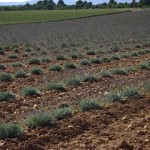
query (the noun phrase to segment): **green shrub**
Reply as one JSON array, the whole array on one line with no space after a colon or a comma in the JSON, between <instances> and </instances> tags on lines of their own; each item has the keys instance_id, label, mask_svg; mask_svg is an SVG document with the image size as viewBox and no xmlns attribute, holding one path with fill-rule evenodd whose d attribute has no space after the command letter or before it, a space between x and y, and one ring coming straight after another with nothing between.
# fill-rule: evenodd
<instances>
[{"instance_id":1,"label":"green shrub","mask_svg":"<svg viewBox=\"0 0 150 150\"><path fill-rule=\"evenodd\" d=\"M98 58L93 58L89 61L92 63L96 64L100 64L101 62L102 61Z\"/></svg>"},{"instance_id":2,"label":"green shrub","mask_svg":"<svg viewBox=\"0 0 150 150\"><path fill-rule=\"evenodd\" d=\"M51 62L51 60L50 59L45 57L46 58L42 58L41 61L45 63Z\"/></svg>"},{"instance_id":3,"label":"green shrub","mask_svg":"<svg viewBox=\"0 0 150 150\"><path fill-rule=\"evenodd\" d=\"M101 62L110 62L111 60L111 59L107 57L103 57L102 59L101 57Z\"/></svg>"},{"instance_id":4,"label":"green shrub","mask_svg":"<svg viewBox=\"0 0 150 150\"><path fill-rule=\"evenodd\" d=\"M4 50L0 50L0 55L4 55L5 53L5 51Z\"/></svg>"},{"instance_id":5,"label":"green shrub","mask_svg":"<svg viewBox=\"0 0 150 150\"><path fill-rule=\"evenodd\" d=\"M100 72L100 76L103 77L108 77L106 78L112 77L112 75L110 71L108 70L103 70Z\"/></svg>"},{"instance_id":6,"label":"green shrub","mask_svg":"<svg viewBox=\"0 0 150 150\"><path fill-rule=\"evenodd\" d=\"M15 94L14 94L10 92L0 92L0 101L8 101L15 100L16 99Z\"/></svg>"},{"instance_id":7,"label":"green shrub","mask_svg":"<svg viewBox=\"0 0 150 150\"><path fill-rule=\"evenodd\" d=\"M88 55L95 55L96 53L96 52L92 50L89 50L85 53Z\"/></svg>"},{"instance_id":8,"label":"green shrub","mask_svg":"<svg viewBox=\"0 0 150 150\"><path fill-rule=\"evenodd\" d=\"M74 53L75 54L71 54L71 58L74 59L80 58L79 57L79 55Z\"/></svg>"},{"instance_id":9,"label":"green shrub","mask_svg":"<svg viewBox=\"0 0 150 150\"><path fill-rule=\"evenodd\" d=\"M130 54L128 53L124 53L126 54L122 54L121 57L124 58L129 58L130 56Z\"/></svg>"},{"instance_id":10,"label":"green shrub","mask_svg":"<svg viewBox=\"0 0 150 150\"><path fill-rule=\"evenodd\" d=\"M133 52L129 55L134 56L138 56L138 53L137 52Z\"/></svg>"},{"instance_id":11,"label":"green shrub","mask_svg":"<svg viewBox=\"0 0 150 150\"><path fill-rule=\"evenodd\" d=\"M41 54L46 55L48 54L48 52L43 50L42 52L41 50Z\"/></svg>"},{"instance_id":12,"label":"green shrub","mask_svg":"<svg viewBox=\"0 0 150 150\"><path fill-rule=\"evenodd\" d=\"M19 49L17 48L13 48L13 52L15 53L19 53Z\"/></svg>"},{"instance_id":13,"label":"green shrub","mask_svg":"<svg viewBox=\"0 0 150 150\"><path fill-rule=\"evenodd\" d=\"M37 52L36 51L32 51L30 54L32 55L30 56L36 56L37 54Z\"/></svg>"},{"instance_id":14,"label":"green shrub","mask_svg":"<svg viewBox=\"0 0 150 150\"><path fill-rule=\"evenodd\" d=\"M109 49L114 52L118 52L120 49L118 46L114 46Z\"/></svg>"},{"instance_id":15,"label":"green shrub","mask_svg":"<svg viewBox=\"0 0 150 150\"><path fill-rule=\"evenodd\" d=\"M9 53L8 58L14 59L18 58L18 55L16 54L10 54Z\"/></svg>"},{"instance_id":16,"label":"green shrub","mask_svg":"<svg viewBox=\"0 0 150 150\"><path fill-rule=\"evenodd\" d=\"M33 115L28 116L25 121L27 126L27 127L31 128L35 128L39 126L43 126L42 127L46 126L50 126L52 123L52 117L49 113L45 112L39 112Z\"/></svg>"},{"instance_id":17,"label":"green shrub","mask_svg":"<svg viewBox=\"0 0 150 150\"><path fill-rule=\"evenodd\" d=\"M123 68L116 68L112 70L112 73L115 74L127 75L128 74L126 70Z\"/></svg>"},{"instance_id":18,"label":"green shrub","mask_svg":"<svg viewBox=\"0 0 150 150\"><path fill-rule=\"evenodd\" d=\"M59 120L72 116L72 113L71 108L67 107L61 107L63 108L59 108L54 111L54 116L56 120Z\"/></svg>"},{"instance_id":19,"label":"green shrub","mask_svg":"<svg viewBox=\"0 0 150 150\"><path fill-rule=\"evenodd\" d=\"M146 62L142 62L144 63L141 63L137 66L141 69L149 69L149 64Z\"/></svg>"},{"instance_id":20,"label":"green shrub","mask_svg":"<svg viewBox=\"0 0 150 150\"><path fill-rule=\"evenodd\" d=\"M63 84L59 83L49 83L47 86L47 90L52 91L66 91L66 90Z\"/></svg>"},{"instance_id":21,"label":"green shrub","mask_svg":"<svg viewBox=\"0 0 150 150\"><path fill-rule=\"evenodd\" d=\"M77 66L75 64L71 63L66 63L65 66L65 68L70 69L77 69Z\"/></svg>"},{"instance_id":22,"label":"green shrub","mask_svg":"<svg viewBox=\"0 0 150 150\"><path fill-rule=\"evenodd\" d=\"M7 82L12 80L12 76L8 73L0 72L0 81Z\"/></svg>"},{"instance_id":23,"label":"green shrub","mask_svg":"<svg viewBox=\"0 0 150 150\"><path fill-rule=\"evenodd\" d=\"M0 124L0 140L5 140L7 138L14 138L20 136L22 134L22 130L19 125L12 123L8 123L6 124Z\"/></svg>"},{"instance_id":24,"label":"green shrub","mask_svg":"<svg viewBox=\"0 0 150 150\"><path fill-rule=\"evenodd\" d=\"M29 60L29 64L36 64L40 65L40 60L37 58L32 58Z\"/></svg>"},{"instance_id":25,"label":"green shrub","mask_svg":"<svg viewBox=\"0 0 150 150\"><path fill-rule=\"evenodd\" d=\"M101 107L101 105L95 101L91 100L84 100L79 103L79 107L82 112L87 111L89 111L95 109L100 109Z\"/></svg>"},{"instance_id":26,"label":"green shrub","mask_svg":"<svg viewBox=\"0 0 150 150\"><path fill-rule=\"evenodd\" d=\"M0 63L0 70L6 70L6 66L5 65Z\"/></svg>"},{"instance_id":27,"label":"green shrub","mask_svg":"<svg viewBox=\"0 0 150 150\"><path fill-rule=\"evenodd\" d=\"M25 96L40 96L40 92L37 88L33 87L25 87L24 89L23 87L22 94Z\"/></svg>"},{"instance_id":28,"label":"green shrub","mask_svg":"<svg viewBox=\"0 0 150 150\"><path fill-rule=\"evenodd\" d=\"M50 67L49 66L49 71L62 71L62 67L59 65L54 65Z\"/></svg>"},{"instance_id":29,"label":"green shrub","mask_svg":"<svg viewBox=\"0 0 150 150\"><path fill-rule=\"evenodd\" d=\"M97 81L97 77L96 79L95 75L85 75L82 80L84 82L92 82Z\"/></svg>"},{"instance_id":30,"label":"green shrub","mask_svg":"<svg viewBox=\"0 0 150 150\"><path fill-rule=\"evenodd\" d=\"M70 86L75 86L73 87L81 85L81 82L79 78L77 77L73 77L67 80L67 85Z\"/></svg>"},{"instance_id":31,"label":"green shrub","mask_svg":"<svg viewBox=\"0 0 150 150\"><path fill-rule=\"evenodd\" d=\"M146 49L144 50L143 50L145 54L148 53L150 53L150 50Z\"/></svg>"},{"instance_id":32,"label":"green shrub","mask_svg":"<svg viewBox=\"0 0 150 150\"><path fill-rule=\"evenodd\" d=\"M37 75L43 75L44 73L44 71L39 67L34 67L31 69L31 73Z\"/></svg>"},{"instance_id":33,"label":"green shrub","mask_svg":"<svg viewBox=\"0 0 150 150\"><path fill-rule=\"evenodd\" d=\"M144 86L144 88L146 92L150 92L150 82L147 82Z\"/></svg>"},{"instance_id":34,"label":"green shrub","mask_svg":"<svg viewBox=\"0 0 150 150\"><path fill-rule=\"evenodd\" d=\"M25 52L31 53L29 52L33 51L29 48L26 48L28 49L25 49Z\"/></svg>"},{"instance_id":35,"label":"green shrub","mask_svg":"<svg viewBox=\"0 0 150 150\"><path fill-rule=\"evenodd\" d=\"M59 60L66 60L65 56L60 54L56 56L56 59Z\"/></svg>"},{"instance_id":36,"label":"green shrub","mask_svg":"<svg viewBox=\"0 0 150 150\"><path fill-rule=\"evenodd\" d=\"M22 67L23 65L23 64L19 62L16 62L12 63L12 66L15 67Z\"/></svg>"},{"instance_id":37,"label":"green shrub","mask_svg":"<svg viewBox=\"0 0 150 150\"><path fill-rule=\"evenodd\" d=\"M143 50L141 50L137 52L139 53L137 54L141 55L145 55L147 53Z\"/></svg>"},{"instance_id":38,"label":"green shrub","mask_svg":"<svg viewBox=\"0 0 150 150\"><path fill-rule=\"evenodd\" d=\"M132 98L136 97L140 95L140 91L139 88L138 88L134 86L128 86L130 87L126 87L123 91L123 93L124 97L131 98Z\"/></svg>"},{"instance_id":39,"label":"green shrub","mask_svg":"<svg viewBox=\"0 0 150 150\"><path fill-rule=\"evenodd\" d=\"M112 102L119 101L123 100L123 96L121 92L119 91L112 91L108 93L107 97L108 101Z\"/></svg>"},{"instance_id":40,"label":"green shrub","mask_svg":"<svg viewBox=\"0 0 150 150\"><path fill-rule=\"evenodd\" d=\"M30 56L26 53L23 53L22 56L23 57L27 57Z\"/></svg>"},{"instance_id":41,"label":"green shrub","mask_svg":"<svg viewBox=\"0 0 150 150\"><path fill-rule=\"evenodd\" d=\"M129 67L126 69L128 73L131 73L135 72L136 69L132 67Z\"/></svg>"},{"instance_id":42,"label":"green shrub","mask_svg":"<svg viewBox=\"0 0 150 150\"><path fill-rule=\"evenodd\" d=\"M22 70L19 70L15 72L15 77L18 78L25 78L26 77L26 73Z\"/></svg>"},{"instance_id":43,"label":"green shrub","mask_svg":"<svg viewBox=\"0 0 150 150\"><path fill-rule=\"evenodd\" d=\"M87 60L85 59L80 61L80 65L92 66L91 65L91 63Z\"/></svg>"},{"instance_id":44,"label":"green shrub","mask_svg":"<svg viewBox=\"0 0 150 150\"><path fill-rule=\"evenodd\" d=\"M114 60L120 60L121 56L120 58L120 55L116 54L110 57L112 58L109 59Z\"/></svg>"}]
</instances>

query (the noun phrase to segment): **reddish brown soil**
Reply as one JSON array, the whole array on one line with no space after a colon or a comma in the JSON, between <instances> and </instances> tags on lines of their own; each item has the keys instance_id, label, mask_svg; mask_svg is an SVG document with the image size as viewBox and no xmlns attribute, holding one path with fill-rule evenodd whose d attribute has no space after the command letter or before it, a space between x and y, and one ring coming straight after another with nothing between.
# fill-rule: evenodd
<instances>
[{"instance_id":1,"label":"reddish brown soil","mask_svg":"<svg viewBox=\"0 0 150 150\"><path fill-rule=\"evenodd\" d=\"M0 141L0 149L3 150L9 149L7 150L46 150L51 149L57 150L62 149L72 150L70 149L79 150L88 150L86 149L93 150L131 150L133 149L138 150L149 150L150 148L150 97L144 96L140 96L142 97L130 100L127 100L121 103L114 103L106 107L101 110L82 113L76 113L74 116L55 123L49 127L34 129L26 129L23 136L13 139L7 139L3 141Z\"/></svg>"}]
</instances>

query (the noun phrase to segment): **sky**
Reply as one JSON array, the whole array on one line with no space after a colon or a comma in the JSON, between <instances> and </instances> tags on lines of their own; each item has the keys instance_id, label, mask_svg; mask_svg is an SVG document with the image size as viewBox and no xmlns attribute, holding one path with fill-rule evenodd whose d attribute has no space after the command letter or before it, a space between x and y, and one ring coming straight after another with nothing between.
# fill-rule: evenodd
<instances>
[{"instance_id":1,"label":"sky","mask_svg":"<svg viewBox=\"0 0 150 150\"><path fill-rule=\"evenodd\" d=\"M0 3L7 3L8 4L13 2L14 4L14 2L17 3L27 2L31 2L32 3L30 4L35 3L40 0L0 0ZM108 2L110 0L88 0L86 1L90 1L94 4L97 4L105 2ZM63 1L67 4L75 4L76 0L65 0ZM133 0L117 0L117 2L130 2ZM58 0L52 0L56 3L57 3Z\"/></svg>"}]
</instances>

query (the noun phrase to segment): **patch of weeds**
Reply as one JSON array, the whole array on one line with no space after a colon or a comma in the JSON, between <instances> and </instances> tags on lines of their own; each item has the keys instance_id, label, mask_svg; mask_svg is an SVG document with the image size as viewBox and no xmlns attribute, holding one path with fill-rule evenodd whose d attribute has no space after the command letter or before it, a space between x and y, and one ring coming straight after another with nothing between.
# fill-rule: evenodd
<instances>
[{"instance_id":1,"label":"patch of weeds","mask_svg":"<svg viewBox=\"0 0 150 150\"><path fill-rule=\"evenodd\" d=\"M96 52L92 50L89 50L85 53L88 55L96 55Z\"/></svg>"},{"instance_id":2,"label":"patch of weeds","mask_svg":"<svg viewBox=\"0 0 150 150\"><path fill-rule=\"evenodd\" d=\"M18 78L25 78L26 77L26 73L22 70L19 70L15 72L15 77Z\"/></svg>"},{"instance_id":3,"label":"patch of weeds","mask_svg":"<svg viewBox=\"0 0 150 150\"><path fill-rule=\"evenodd\" d=\"M134 98L140 95L141 93L138 87L132 86L128 86L130 87L125 87L127 88L123 89L123 96L127 98Z\"/></svg>"},{"instance_id":4,"label":"patch of weeds","mask_svg":"<svg viewBox=\"0 0 150 150\"><path fill-rule=\"evenodd\" d=\"M124 53L126 54L122 54L121 57L124 58L129 58L130 56L130 54L128 53Z\"/></svg>"},{"instance_id":5,"label":"patch of weeds","mask_svg":"<svg viewBox=\"0 0 150 150\"><path fill-rule=\"evenodd\" d=\"M126 69L128 73L132 73L135 72L135 68L131 67L129 67Z\"/></svg>"},{"instance_id":6,"label":"patch of weeds","mask_svg":"<svg viewBox=\"0 0 150 150\"><path fill-rule=\"evenodd\" d=\"M22 94L25 96L40 96L41 95L39 90L37 88L33 87L25 87L24 89L23 87Z\"/></svg>"},{"instance_id":7,"label":"patch of weeds","mask_svg":"<svg viewBox=\"0 0 150 150\"><path fill-rule=\"evenodd\" d=\"M59 108L54 111L54 116L56 120L59 120L73 116L72 115L72 113L71 108L67 107L61 107L63 108Z\"/></svg>"},{"instance_id":8,"label":"patch of weeds","mask_svg":"<svg viewBox=\"0 0 150 150\"><path fill-rule=\"evenodd\" d=\"M4 64L0 63L0 70L6 70L6 66Z\"/></svg>"},{"instance_id":9,"label":"patch of weeds","mask_svg":"<svg viewBox=\"0 0 150 150\"><path fill-rule=\"evenodd\" d=\"M112 75L110 71L108 70L103 70L100 72L100 76L103 77L109 78L113 76Z\"/></svg>"},{"instance_id":10,"label":"patch of weeds","mask_svg":"<svg viewBox=\"0 0 150 150\"><path fill-rule=\"evenodd\" d=\"M119 91L110 91L107 96L108 101L112 102L119 101L123 100L123 96L121 92Z\"/></svg>"},{"instance_id":11,"label":"patch of weeds","mask_svg":"<svg viewBox=\"0 0 150 150\"><path fill-rule=\"evenodd\" d=\"M27 57L30 56L26 53L23 53L22 56L23 57Z\"/></svg>"},{"instance_id":12,"label":"patch of weeds","mask_svg":"<svg viewBox=\"0 0 150 150\"><path fill-rule=\"evenodd\" d=\"M145 55L147 53L143 50L141 50L137 52L139 53L137 54L141 55Z\"/></svg>"},{"instance_id":13,"label":"patch of weeds","mask_svg":"<svg viewBox=\"0 0 150 150\"><path fill-rule=\"evenodd\" d=\"M48 54L48 52L43 50L42 52L41 50L41 54L46 55Z\"/></svg>"},{"instance_id":14,"label":"patch of weeds","mask_svg":"<svg viewBox=\"0 0 150 150\"><path fill-rule=\"evenodd\" d=\"M133 52L129 55L132 56L138 56L138 53L137 52Z\"/></svg>"},{"instance_id":15,"label":"patch of weeds","mask_svg":"<svg viewBox=\"0 0 150 150\"><path fill-rule=\"evenodd\" d=\"M112 70L112 73L115 74L127 75L128 74L127 70L126 70L123 68L116 68Z\"/></svg>"},{"instance_id":16,"label":"patch of weeds","mask_svg":"<svg viewBox=\"0 0 150 150\"><path fill-rule=\"evenodd\" d=\"M14 94L10 92L0 92L0 101L9 101L17 99L16 98L15 94Z\"/></svg>"},{"instance_id":17,"label":"patch of weeds","mask_svg":"<svg viewBox=\"0 0 150 150\"><path fill-rule=\"evenodd\" d=\"M111 59L107 57L103 57L102 59L101 57L101 62L110 62L111 60Z\"/></svg>"},{"instance_id":18,"label":"patch of weeds","mask_svg":"<svg viewBox=\"0 0 150 150\"><path fill-rule=\"evenodd\" d=\"M111 47L110 50L114 52L117 52L121 49L117 46L113 46L115 47Z\"/></svg>"},{"instance_id":19,"label":"patch of weeds","mask_svg":"<svg viewBox=\"0 0 150 150\"><path fill-rule=\"evenodd\" d=\"M72 55L71 53L71 58L74 59L78 59L79 57L79 55L74 53Z\"/></svg>"},{"instance_id":20,"label":"patch of weeds","mask_svg":"<svg viewBox=\"0 0 150 150\"><path fill-rule=\"evenodd\" d=\"M7 138L14 138L20 136L22 134L22 130L20 126L16 124L12 123L9 123L5 124L0 124L0 140L5 140Z\"/></svg>"},{"instance_id":21,"label":"patch of weeds","mask_svg":"<svg viewBox=\"0 0 150 150\"><path fill-rule=\"evenodd\" d=\"M80 65L91 66L91 63L86 59L80 61Z\"/></svg>"},{"instance_id":22,"label":"patch of weeds","mask_svg":"<svg viewBox=\"0 0 150 150\"><path fill-rule=\"evenodd\" d=\"M93 58L89 61L92 63L96 64L100 64L101 62L102 61L98 58Z\"/></svg>"},{"instance_id":23,"label":"patch of weeds","mask_svg":"<svg viewBox=\"0 0 150 150\"><path fill-rule=\"evenodd\" d=\"M0 55L4 55L5 53L5 51L4 50L0 50Z\"/></svg>"},{"instance_id":24,"label":"patch of weeds","mask_svg":"<svg viewBox=\"0 0 150 150\"><path fill-rule=\"evenodd\" d=\"M15 62L11 64L13 65L11 66L16 67L22 67L24 65L20 62Z\"/></svg>"},{"instance_id":25,"label":"patch of weeds","mask_svg":"<svg viewBox=\"0 0 150 150\"><path fill-rule=\"evenodd\" d=\"M71 63L66 63L65 66L65 68L70 69L77 69L77 66L75 64Z\"/></svg>"},{"instance_id":26,"label":"patch of weeds","mask_svg":"<svg viewBox=\"0 0 150 150\"><path fill-rule=\"evenodd\" d=\"M62 67L59 65L54 65L49 67L49 71L62 71Z\"/></svg>"},{"instance_id":27,"label":"patch of weeds","mask_svg":"<svg viewBox=\"0 0 150 150\"><path fill-rule=\"evenodd\" d=\"M38 112L38 113L31 115L26 118L25 122L27 126L27 127L31 128L35 128L40 126L44 127L45 126L50 126L52 123L52 118L51 114L50 114L46 112Z\"/></svg>"},{"instance_id":28,"label":"patch of weeds","mask_svg":"<svg viewBox=\"0 0 150 150\"><path fill-rule=\"evenodd\" d=\"M36 58L32 58L28 61L30 65L31 64L36 64L40 65L40 59Z\"/></svg>"},{"instance_id":29,"label":"patch of weeds","mask_svg":"<svg viewBox=\"0 0 150 150\"><path fill-rule=\"evenodd\" d=\"M147 82L144 86L144 88L146 92L150 92L150 82Z\"/></svg>"},{"instance_id":30,"label":"patch of weeds","mask_svg":"<svg viewBox=\"0 0 150 150\"><path fill-rule=\"evenodd\" d=\"M44 73L44 71L39 67L34 67L31 69L31 73L37 75L43 75Z\"/></svg>"},{"instance_id":31,"label":"patch of weeds","mask_svg":"<svg viewBox=\"0 0 150 150\"><path fill-rule=\"evenodd\" d=\"M18 55L16 54L10 54L9 53L8 58L14 59L18 58Z\"/></svg>"},{"instance_id":32,"label":"patch of weeds","mask_svg":"<svg viewBox=\"0 0 150 150\"><path fill-rule=\"evenodd\" d=\"M67 80L67 85L70 86L74 86L75 87L81 85L81 80L77 77L71 77L71 78Z\"/></svg>"},{"instance_id":33,"label":"patch of weeds","mask_svg":"<svg viewBox=\"0 0 150 150\"><path fill-rule=\"evenodd\" d=\"M7 82L12 80L12 75L8 73L0 72L0 81Z\"/></svg>"},{"instance_id":34,"label":"patch of weeds","mask_svg":"<svg viewBox=\"0 0 150 150\"><path fill-rule=\"evenodd\" d=\"M79 107L82 112L86 111L95 110L96 109L97 110L101 108L102 106L97 102L93 100L84 100L79 103Z\"/></svg>"},{"instance_id":35,"label":"patch of weeds","mask_svg":"<svg viewBox=\"0 0 150 150\"><path fill-rule=\"evenodd\" d=\"M66 91L66 89L64 85L60 83L49 83L47 86L47 90L52 91Z\"/></svg>"},{"instance_id":36,"label":"patch of weeds","mask_svg":"<svg viewBox=\"0 0 150 150\"><path fill-rule=\"evenodd\" d=\"M61 54L60 54L56 56L56 59L59 60L66 60L65 56Z\"/></svg>"},{"instance_id":37,"label":"patch of weeds","mask_svg":"<svg viewBox=\"0 0 150 150\"><path fill-rule=\"evenodd\" d=\"M85 75L82 80L84 82L93 82L97 81L97 79L95 75Z\"/></svg>"}]
</instances>

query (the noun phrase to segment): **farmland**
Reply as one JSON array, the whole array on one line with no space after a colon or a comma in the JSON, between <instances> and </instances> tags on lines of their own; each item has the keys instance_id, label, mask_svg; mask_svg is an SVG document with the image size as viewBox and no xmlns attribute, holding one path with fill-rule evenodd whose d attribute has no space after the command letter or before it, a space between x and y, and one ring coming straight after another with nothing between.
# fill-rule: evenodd
<instances>
[{"instance_id":1,"label":"farmland","mask_svg":"<svg viewBox=\"0 0 150 150\"><path fill-rule=\"evenodd\" d=\"M0 131L0 149L4 150L9 149L37 150L58 149L97 150L102 149L141 149L148 150L150 147L150 127L149 123L150 117L150 25L150 11L129 12L74 20L56 22L7 25L0 25L0 39L1 43L0 50L0 114L1 118Z\"/></svg>"},{"instance_id":2,"label":"farmland","mask_svg":"<svg viewBox=\"0 0 150 150\"><path fill-rule=\"evenodd\" d=\"M24 23L39 22L56 21L66 20L71 19L82 18L86 17L102 15L116 13L123 12L127 12L131 10L129 9L98 9L100 10L94 9L96 10L92 9L84 10L80 9L82 10L55 10L51 11L47 10L35 11L16 11L0 12L0 24L9 24Z\"/></svg>"}]
</instances>

